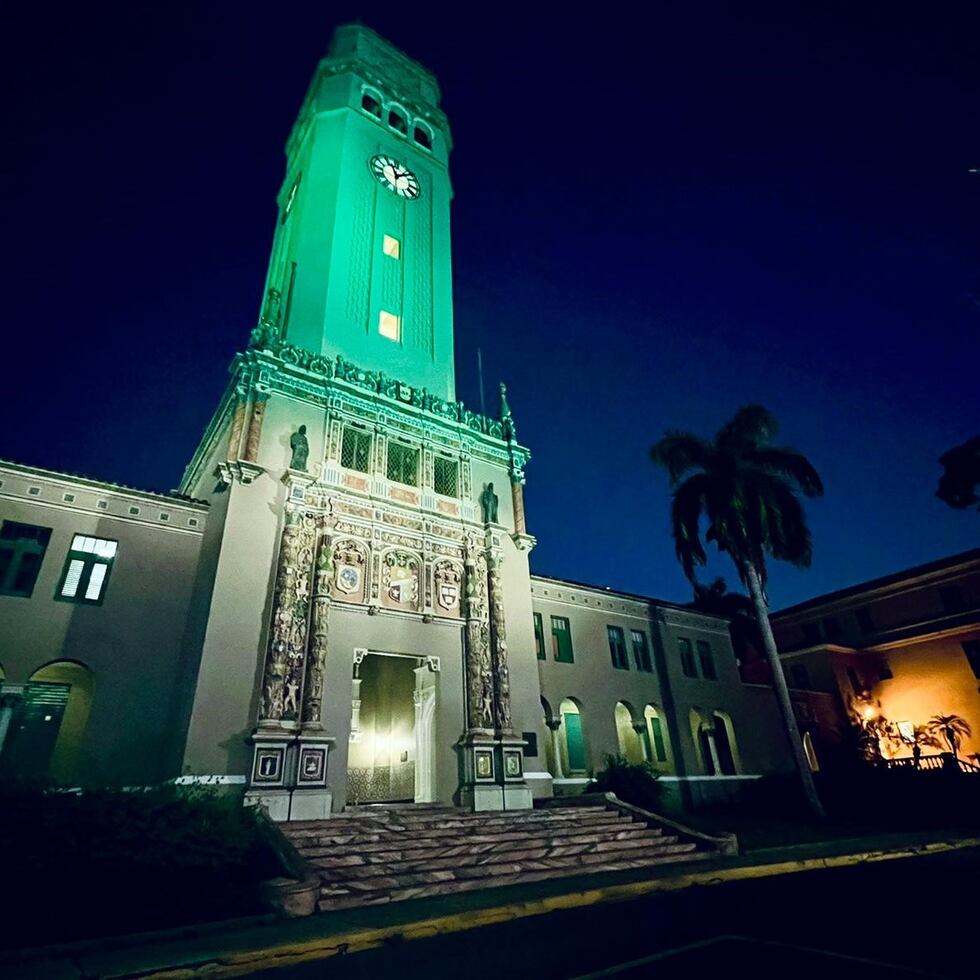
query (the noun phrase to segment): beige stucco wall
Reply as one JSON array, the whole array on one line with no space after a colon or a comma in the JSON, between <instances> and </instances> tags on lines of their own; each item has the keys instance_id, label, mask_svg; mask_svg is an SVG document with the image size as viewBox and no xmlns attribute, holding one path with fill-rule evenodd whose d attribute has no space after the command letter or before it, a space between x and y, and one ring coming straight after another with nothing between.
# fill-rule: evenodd
<instances>
[{"instance_id":1,"label":"beige stucco wall","mask_svg":"<svg viewBox=\"0 0 980 980\"><path fill-rule=\"evenodd\" d=\"M180 685L184 635L208 509L162 496L130 492L104 484L14 467L0 467L0 518L53 529L31 598L0 596L0 658L8 683L27 682L39 668L55 660L77 660L92 672L95 690L74 776L81 782L108 781L132 785L156 781L176 773L180 730L174 723ZM119 542L102 603L93 606L54 599L74 534L85 534ZM40 493L28 497L29 487L39 487ZM65 493L76 495L72 503L64 501ZM105 510L98 509L99 500L107 501Z\"/></svg>"}]
</instances>

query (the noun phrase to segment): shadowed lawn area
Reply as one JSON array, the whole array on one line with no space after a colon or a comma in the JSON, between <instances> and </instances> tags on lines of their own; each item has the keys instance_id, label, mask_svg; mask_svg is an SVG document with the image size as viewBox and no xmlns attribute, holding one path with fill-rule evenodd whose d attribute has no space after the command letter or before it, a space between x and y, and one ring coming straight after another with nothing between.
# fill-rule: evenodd
<instances>
[{"instance_id":1,"label":"shadowed lawn area","mask_svg":"<svg viewBox=\"0 0 980 980\"><path fill-rule=\"evenodd\" d=\"M0 838L4 843L4 878L8 884L6 910L0 921L0 945L13 948L160 929L263 912L259 882L283 873L269 843L262 818L251 808L243 809L239 798L208 789L166 786L137 791L56 792L9 784L0 789Z\"/></svg>"},{"instance_id":2,"label":"shadowed lawn area","mask_svg":"<svg viewBox=\"0 0 980 980\"><path fill-rule=\"evenodd\" d=\"M900 771L879 771L867 767L817 782L829 815L822 821L814 818L803 804L792 777L766 777L745 797L745 803L671 815L706 833L732 832L737 835L742 853L811 843L880 838L883 845L896 836L946 832L956 836L980 835L980 777L955 773Z\"/></svg>"}]
</instances>

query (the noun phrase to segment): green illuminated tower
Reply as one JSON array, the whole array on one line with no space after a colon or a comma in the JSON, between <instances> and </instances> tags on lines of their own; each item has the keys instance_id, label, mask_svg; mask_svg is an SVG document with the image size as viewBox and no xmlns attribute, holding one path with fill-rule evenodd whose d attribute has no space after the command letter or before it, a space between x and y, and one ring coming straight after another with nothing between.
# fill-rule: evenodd
<instances>
[{"instance_id":1,"label":"green illuminated tower","mask_svg":"<svg viewBox=\"0 0 980 980\"><path fill-rule=\"evenodd\" d=\"M333 359L338 354L368 370L378 370L452 401L454 388L450 231L449 126L439 106L439 87L433 75L365 28L352 25L337 29L326 58L320 63L287 144L287 169L279 196L279 217L267 285L265 317L285 342Z\"/></svg>"},{"instance_id":2,"label":"green illuminated tower","mask_svg":"<svg viewBox=\"0 0 980 980\"><path fill-rule=\"evenodd\" d=\"M531 806L523 746L544 738L532 621L528 554L535 540L525 530L523 487L528 451L520 445L503 390L498 418L484 417L455 400L450 239L449 134L434 76L364 26L340 27L316 72L289 139L273 249L259 321L231 368L232 381L187 471L181 489L211 504L201 572L201 652L189 718L185 765L195 772L226 774L243 782L277 819L320 818L352 801L460 802L478 809L510 809ZM527 759L539 787L547 785L542 759Z\"/></svg>"}]
</instances>

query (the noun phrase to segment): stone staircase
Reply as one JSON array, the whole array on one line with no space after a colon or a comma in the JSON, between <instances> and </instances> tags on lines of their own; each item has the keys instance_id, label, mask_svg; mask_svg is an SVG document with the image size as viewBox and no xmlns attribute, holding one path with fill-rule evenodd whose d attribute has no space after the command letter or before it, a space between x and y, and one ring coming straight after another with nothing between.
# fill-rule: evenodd
<instances>
[{"instance_id":1,"label":"stone staircase","mask_svg":"<svg viewBox=\"0 0 980 980\"><path fill-rule=\"evenodd\" d=\"M443 805L364 806L351 808L329 820L288 823L280 829L321 880L319 907L321 911L400 901L576 875L647 868L669 863L701 860L732 852L735 842L700 835L600 795L592 802L523 811L475 813Z\"/></svg>"}]
</instances>

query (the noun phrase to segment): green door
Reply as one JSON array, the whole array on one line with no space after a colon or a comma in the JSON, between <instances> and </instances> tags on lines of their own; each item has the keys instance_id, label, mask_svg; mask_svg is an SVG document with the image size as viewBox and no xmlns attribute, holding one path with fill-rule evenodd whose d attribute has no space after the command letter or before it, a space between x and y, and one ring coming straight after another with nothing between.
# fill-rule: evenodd
<instances>
[{"instance_id":1,"label":"green door","mask_svg":"<svg viewBox=\"0 0 980 980\"><path fill-rule=\"evenodd\" d=\"M562 716L565 728L569 773L586 771L586 756L581 724L581 718L579 714L566 713Z\"/></svg>"}]
</instances>

